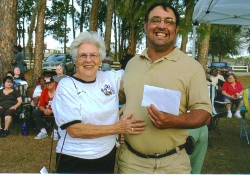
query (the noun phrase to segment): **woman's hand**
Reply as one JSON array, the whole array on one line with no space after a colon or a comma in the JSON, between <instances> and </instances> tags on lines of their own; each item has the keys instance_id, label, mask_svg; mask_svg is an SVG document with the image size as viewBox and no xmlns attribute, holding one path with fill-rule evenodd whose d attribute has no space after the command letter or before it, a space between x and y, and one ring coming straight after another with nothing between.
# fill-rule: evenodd
<instances>
[{"instance_id":1,"label":"woman's hand","mask_svg":"<svg viewBox=\"0 0 250 175\"><path fill-rule=\"evenodd\" d=\"M132 114L130 114L130 115L122 117L121 116L120 122L119 120L116 124L117 130L118 130L120 134L139 134L143 131L145 130L146 123L141 119L140 118L132 119L130 118L132 118Z\"/></svg>"}]
</instances>

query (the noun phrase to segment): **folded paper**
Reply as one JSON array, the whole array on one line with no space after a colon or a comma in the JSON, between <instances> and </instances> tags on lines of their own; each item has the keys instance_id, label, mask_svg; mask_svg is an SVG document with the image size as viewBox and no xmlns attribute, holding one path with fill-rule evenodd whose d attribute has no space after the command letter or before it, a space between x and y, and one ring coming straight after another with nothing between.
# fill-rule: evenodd
<instances>
[{"instance_id":1,"label":"folded paper","mask_svg":"<svg viewBox=\"0 0 250 175\"><path fill-rule=\"evenodd\" d=\"M144 90L143 97L142 101L141 106L148 106L151 104L155 105L158 110L176 115L180 114L179 113L179 110L181 93L178 91L167 89L156 87L154 86L144 85Z\"/></svg>"}]
</instances>

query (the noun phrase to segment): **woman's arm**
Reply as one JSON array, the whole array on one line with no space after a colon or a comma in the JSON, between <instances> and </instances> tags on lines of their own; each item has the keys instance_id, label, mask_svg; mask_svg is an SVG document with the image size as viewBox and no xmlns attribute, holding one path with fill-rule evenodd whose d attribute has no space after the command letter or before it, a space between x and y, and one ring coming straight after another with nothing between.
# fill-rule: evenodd
<instances>
[{"instance_id":1,"label":"woman's arm","mask_svg":"<svg viewBox=\"0 0 250 175\"><path fill-rule=\"evenodd\" d=\"M141 119L131 119L132 115L131 113L130 115L121 118L117 123L109 125L96 125L80 123L74 124L70 126L69 125L66 129L70 136L76 138L83 138L87 139L96 138L109 135L120 134L132 134L136 135L141 133L141 132L145 130L145 126L146 126L145 122Z\"/></svg>"},{"instance_id":2,"label":"woman's arm","mask_svg":"<svg viewBox=\"0 0 250 175\"><path fill-rule=\"evenodd\" d=\"M17 100L17 104L11 107L10 108L10 109L14 109L15 110L20 106L22 102L22 98L20 97L18 97Z\"/></svg>"}]
</instances>

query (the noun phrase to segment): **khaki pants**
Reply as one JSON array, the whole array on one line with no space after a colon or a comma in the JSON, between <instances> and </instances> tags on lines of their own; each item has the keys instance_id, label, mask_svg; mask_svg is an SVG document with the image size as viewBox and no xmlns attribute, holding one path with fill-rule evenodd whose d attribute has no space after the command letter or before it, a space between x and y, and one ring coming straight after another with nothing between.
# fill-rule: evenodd
<instances>
[{"instance_id":1,"label":"khaki pants","mask_svg":"<svg viewBox=\"0 0 250 175\"><path fill-rule=\"evenodd\" d=\"M118 160L118 168L117 173L120 174L190 174L191 169L189 157L186 152L185 149L183 149L175 154L161 158L143 158L139 157L133 153L128 150L126 145L122 143L120 150Z\"/></svg>"}]
</instances>

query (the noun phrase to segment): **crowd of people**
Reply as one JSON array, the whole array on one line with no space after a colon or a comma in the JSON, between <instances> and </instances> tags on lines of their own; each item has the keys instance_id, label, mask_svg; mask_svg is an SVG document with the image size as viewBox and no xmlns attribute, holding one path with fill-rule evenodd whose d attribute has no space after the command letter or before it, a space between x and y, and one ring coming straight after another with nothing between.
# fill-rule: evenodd
<instances>
[{"instance_id":1,"label":"crowd of people","mask_svg":"<svg viewBox=\"0 0 250 175\"><path fill-rule=\"evenodd\" d=\"M147 40L147 47L141 54L133 55L131 48L127 48L126 54L121 60L120 70L110 70L114 60L106 48L103 38L95 32L82 32L71 42L70 51L75 61L76 71L73 75L63 75L63 68L60 64L56 68L56 74L52 77L40 77L39 82L34 91L31 104L34 108L31 119L35 120L38 133L34 139L42 139L48 136L43 120L44 116L54 116L56 123L52 133L54 140L58 140L56 150L56 173L114 173L117 146L121 146L117 158L117 174L146 174L150 173L169 174L199 174L205 157L208 137L208 131L206 125L210 122L212 110L211 103L208 94L206 79L202 66L195 60L189 57L174 45L179 29L180 15L174 7L166 3L156 3L147 9L144 19L144 29ZM20 48L15 46L12 51L16 54L13 63L15 67L13 72L9 71L3 81L3 88L0 92L0 113L1 117L0 136L5 138L9 133L8 129L17 108L22 104L21 93L13 87L27 83L23 75L23 70L20 63L22 59L20 55ZM236 117L241 119L240 108L242 101L243 87L234 74L229 74L226 80L218 73L218 69L212 69L210 79L211 83L223 97L222 101L231 102L226 105L228 119L232 117L231 109L233 104L237 103ZM173 104L179 106L177 115L167 111L160 110L158 103L142 106L142 101L145 97L145 85L175 91L180 93L179 103ZM118 104L125 104L119 112ZM167 100L167 97L161 96L161 101ZM200 140L201 145L197 144L194 149L194 144ZM193 144L187 146L188 141ZM100 63L102 66L99 72ZM193 140L188 140L192 136Z\"/></svg>"}]
</instances>

